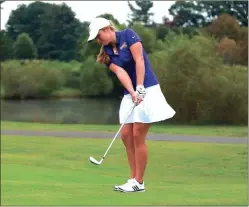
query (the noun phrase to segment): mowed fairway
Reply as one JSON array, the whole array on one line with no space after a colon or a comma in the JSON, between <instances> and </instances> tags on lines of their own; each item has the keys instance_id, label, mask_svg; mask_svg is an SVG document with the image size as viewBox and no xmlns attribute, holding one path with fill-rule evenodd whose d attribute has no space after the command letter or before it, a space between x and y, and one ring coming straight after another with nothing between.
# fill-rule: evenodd
<instances>
[{"instance_id":1,"label":"mowed fairway","mask_svg":"<svg viewBox=\"0 0 249 207\"><path fill-rule=\"evenodd\" d=\"M248 186L247 145L239 144L235 145L229 144L186 143L157 141L148 141L149 153L148 167L145 178L146 192L127 194L113 191L113 185L125 182L129 173L125 153L121 140L116 140L105 160L101 166L92 165L89 161L89 155L99 160L110 143L110 139L71 139L48 137L31 137L2 135L1 148L1 157L2 161L1 172L1 194L2 205L109 205L119 206L124 205L248 205Z\"/></svg>"}]
</instances>

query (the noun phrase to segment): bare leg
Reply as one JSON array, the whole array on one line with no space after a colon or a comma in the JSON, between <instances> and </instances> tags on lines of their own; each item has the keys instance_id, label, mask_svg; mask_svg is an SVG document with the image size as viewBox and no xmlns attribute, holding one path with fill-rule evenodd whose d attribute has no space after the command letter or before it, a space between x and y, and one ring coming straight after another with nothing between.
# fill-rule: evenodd
<instances>
[{"instance_id":1,"label":"bare leg","mask_svg":"<svg viewBox=\"0 0 249 207\"><path fill-rule=\"evenodd\" d=\"M127 156L130 168L130 178L135 178L136 172L135 154L135 147L133 139L133 124L125 124L122 129L121 133L121 137L124 144L126 148Z\"/></svg>"},{"instance_id":2,"label":"bare leg","mask_svg":"<svg viewBox=\"0 0 249 207\"><path fill-rule=\"evenodd\" d=\"M147 148L145 140L147 134L150 127L150 124L138 123L134 123L133 130L133 136L135 147L135 158L136 174L135 178L138 182L142 183L147 163L148 155Z\"/></svg>"}]
</instances>

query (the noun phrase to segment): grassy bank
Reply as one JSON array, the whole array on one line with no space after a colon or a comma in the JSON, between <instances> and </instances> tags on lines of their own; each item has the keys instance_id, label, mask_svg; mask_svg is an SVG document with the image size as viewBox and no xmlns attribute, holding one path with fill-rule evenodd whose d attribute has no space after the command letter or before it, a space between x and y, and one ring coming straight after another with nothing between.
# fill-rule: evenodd
<instances>
[{"instance_id":1,"label":"grassy bank","mask_svg":"<svg viewBox=\"0 0 249 207\"><path fill-rule=\"evenodd\" d=\"M125 194L113 191L113 185L123 183L129 174L124 149L120 140L115 143L103 164L99 166L92 165L89 161L89 156L93 156L99 159L111 140L81 139L68 139L48 137L4 136L3 134L1 148L2 168L1 166L2 205L89 205L215 205L244 205L248 204L247 155L247 145L187 143L156 142L148 141L149 151L149 158L147 171L145 176L146 192L135 194Z\"/></svg>"},{"instance_id":2,"label":"grassy bank","mask_svg":"<svg viewBox=\"0 0 249 207\"><path fill-rule=\"evenodd\" d=\"M54 91L50 97L46 97L49 99L50 98L55 98L59 99L64 98L80 98L81 96L81 91L78 89L64 87L64 88L57 90L55 92ZM6 99L4 98L8 97L8 94L6 94L3 88L4 87L1 87L0 96L1 99Z\"/></svg>"},{"instance_id":3,"label":"grassy bank","mask_svg":"<svg viewBox=\"0 0 249 207\"><path fill-rule=\"evenodd\" d=\"M248 137L248 126L199 126L177 125L163 125L157 124L152 126L150 130L151 133L163 133L170 134L187 135L210 136L236 137ZM110 132L117 132L119 125L94 125L72 124L73 125L67 124L57 124L37 123L15 122L1 121L1 129L15 129L38 130L46 130L69 131L87 131Z\"/></svg>"},{"instance_id":4,"label":"grassy bank","mask_svg":"<svg viewBox=\"0 0 249 207\"><path fill-rule=\"evenodd\" d=\"M80 98L81 96L81 91L79 89L67 88L63 88L59 90L54 92L52 95L53 98L59 98L57 99L62 98Z\"/></svg>"}]
</instances>

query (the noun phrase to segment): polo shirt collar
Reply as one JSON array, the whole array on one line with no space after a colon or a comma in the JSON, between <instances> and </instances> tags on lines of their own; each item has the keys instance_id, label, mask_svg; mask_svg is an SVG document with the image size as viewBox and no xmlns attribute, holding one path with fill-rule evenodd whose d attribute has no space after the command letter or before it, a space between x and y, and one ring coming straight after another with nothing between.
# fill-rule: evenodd
<instances>
[{"instance_id":1,"label":"polo shirt collar","mask_svg":"<svg viewBox=\"0 0 249 207\"><path fill-rule=\"evenodd\" d=\"M111 45L107 45L103 47L106 49L107 54L112 55L113 53L112 46ZM121 36L121 32L116 31L115 33L116 37L116 44L119 45L120 43Z\"/></svg>"}]
</instances>

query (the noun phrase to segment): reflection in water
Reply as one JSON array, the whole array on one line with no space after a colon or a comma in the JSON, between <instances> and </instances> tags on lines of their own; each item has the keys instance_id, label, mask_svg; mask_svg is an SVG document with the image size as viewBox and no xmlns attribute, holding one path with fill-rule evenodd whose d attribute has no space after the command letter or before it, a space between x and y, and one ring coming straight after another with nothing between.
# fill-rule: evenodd
<instances>
[{"instance_id":1,"label":"reflection in water","mask_svg":"<svg viewBox=\"0 0 249 207\"><path fill-rule=\"evenodd\" d=\"M17 101L1 100L1 121L22 121L37 122L60 123L66 123L95 124L118 124L118 112L120 104L120 100L114 99L62 99L58 100L31 100Z\"/></svg>"}]
</instances>

